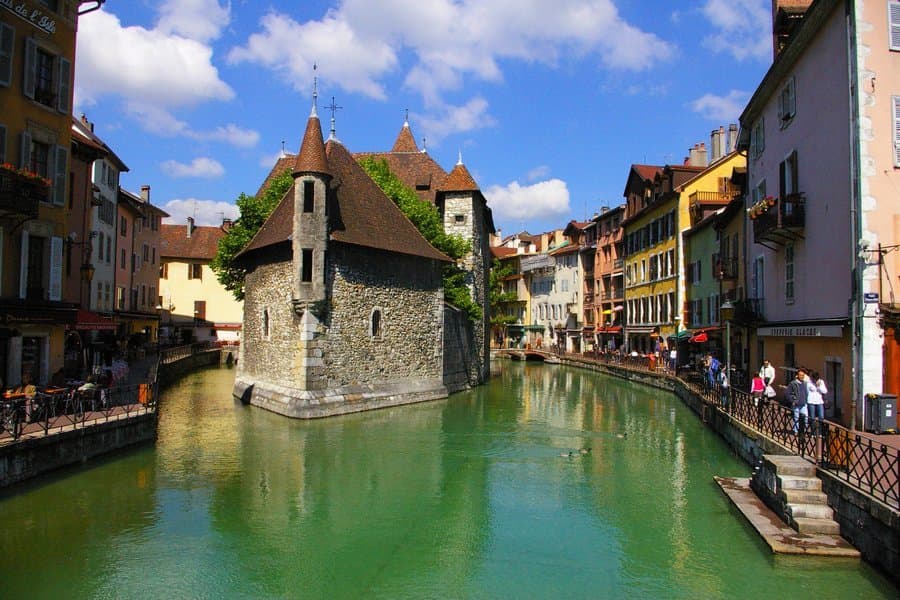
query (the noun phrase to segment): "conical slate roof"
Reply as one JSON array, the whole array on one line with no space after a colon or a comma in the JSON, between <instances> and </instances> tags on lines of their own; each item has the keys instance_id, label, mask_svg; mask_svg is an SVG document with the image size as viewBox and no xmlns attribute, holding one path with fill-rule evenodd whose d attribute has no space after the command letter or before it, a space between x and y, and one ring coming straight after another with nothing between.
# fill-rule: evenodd
<instances>
[{"instance_id":1,"label":"conical slate roof","mask_svg":"<svg viewBox=\"0 0 900 600\"><path fill-rule=\"evenodd\" d=\"M409 125L405 122L396 140L391 152L418 152L419 150L411 132Z\"/></svg>"},{"instance_id":2,"label":"conical slate roof","mask_svg":"<svg viewBox=\"0 0 900 600\"><path fill-rule=\"evenodd\" d=\"M479 187L463 163L459 162L440 186L439 191L445 192L450 191L479 191Z\"/></svg>"}]
</instances>

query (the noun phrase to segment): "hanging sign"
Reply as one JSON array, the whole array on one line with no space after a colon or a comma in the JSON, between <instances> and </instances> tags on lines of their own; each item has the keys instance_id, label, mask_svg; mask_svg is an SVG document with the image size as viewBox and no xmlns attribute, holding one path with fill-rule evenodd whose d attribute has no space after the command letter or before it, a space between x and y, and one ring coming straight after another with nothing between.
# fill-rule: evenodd
<instances>
[{"instance_id":1,"label":"hanging sign","mask_svg":"<svg viewBox=\"0 0 900 600\"><path fill-rule=\"evenodd\" d=\"M879 301L879 294L876 292L868 292L863 294L864 298L864 304L877 304Z\"/></svg>"},{"instance_id":2,"label":"hanging sign","mask_svg":"<svg viewBox=\"0 0 900 600\"><path fill-rule=\"evenodd\" d=\"M56 21L41 9L29 7L25 2L14 0L0 0L0 5L37 28L48 33L52 34L56 32Z\"/></svg>"}]
</instances>

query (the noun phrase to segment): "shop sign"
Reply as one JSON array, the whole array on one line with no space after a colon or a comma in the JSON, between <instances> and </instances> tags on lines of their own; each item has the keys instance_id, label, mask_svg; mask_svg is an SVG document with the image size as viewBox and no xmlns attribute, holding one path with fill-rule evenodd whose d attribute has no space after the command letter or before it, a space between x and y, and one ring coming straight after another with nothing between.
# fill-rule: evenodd
<instances>
[{"instance_id":1,"label":"shop sign","mask_svg":"<svg viewBox=\"0 0 900 600\"><path fill-rule=\"evenodd\" d=\"M48 33L52 34L56 32L56 21L42 10L38 8L31 8L25 2L14 0L0 0L0 5L37 28Z\"/></svg>"},{"instance_id":2,"label":"shop sign","mask_svg":"<svg viewBox=\"0 0 900 600\"><path fill-rule=\"evenodd\" d=\"M864 298L864 304L877 304L879 301L879 294L876 292L868 292L863 294Z\"/></svg>"},{"instance_id":3,"label":"shop sign","mask_svg":"<svg viewBox=\"0 0 900 600\"><path fill-rule=\"evenodd\" d=\"M761 337L843 337L843 328L838 325L834 326L796 326L774 327L762 327L757 329L757 335Z\"/></svg>"}]
</instances>

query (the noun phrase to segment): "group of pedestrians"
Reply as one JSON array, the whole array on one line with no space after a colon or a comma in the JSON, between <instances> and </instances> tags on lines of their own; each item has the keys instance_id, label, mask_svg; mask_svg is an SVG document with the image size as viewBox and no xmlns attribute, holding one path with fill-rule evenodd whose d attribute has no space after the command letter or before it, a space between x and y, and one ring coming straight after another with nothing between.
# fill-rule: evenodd
<instances>
[{"instance_id":1,"label":"group of pedestrians","mask_svg":"<svg viewBox=\"0 0 900 600\"><path fill-rule=\"evenodd\" d=\"M815 427L815 433L818 434L820 422L824 420L825 398L828 392L827 386L819 373L805 367L801 367L796 370L794 378L785 386L780 386L785 392L785 401L792 410L792 430L794 434L806 430L808 423L812 422ZM758 421L761 421L764 407L766 403L777 396L774 386L775 369L766 358L758 373L752 380L750 392L758 411Z\"/></svg>"}]
</instances>

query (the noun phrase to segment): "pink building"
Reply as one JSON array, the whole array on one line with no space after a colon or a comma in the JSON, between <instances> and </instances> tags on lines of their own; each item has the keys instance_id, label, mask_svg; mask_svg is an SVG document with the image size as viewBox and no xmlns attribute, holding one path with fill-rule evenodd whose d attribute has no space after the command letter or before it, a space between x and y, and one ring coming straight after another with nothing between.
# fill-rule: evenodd
<instances>
[{"instance_id":1,"label":"pink building","mask_svg":"<svg viewBox=\"0 0 900 600\"><path fill-rule=\"evenodd\" d=\"M804 366L820 372L831 390L832 407L827 416L861 428L864 421L863 394L896 391L897 345L887 314L897 314L895 299L869 295L879 293L879 242L885 247L896 244L898 230L900 159L895 131L900 131L900 3L849 3L837 0L818 0L803 7L795 0L772 3L776 58L741 116L741 148L748 152L747 219L747 300L738 314L751 324L750 364L757 367L765 357L778 367L778 384L790 381L796 367ZM885 365L884 356L895 358Z\"/></svg>"}]
</instances>

